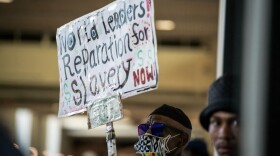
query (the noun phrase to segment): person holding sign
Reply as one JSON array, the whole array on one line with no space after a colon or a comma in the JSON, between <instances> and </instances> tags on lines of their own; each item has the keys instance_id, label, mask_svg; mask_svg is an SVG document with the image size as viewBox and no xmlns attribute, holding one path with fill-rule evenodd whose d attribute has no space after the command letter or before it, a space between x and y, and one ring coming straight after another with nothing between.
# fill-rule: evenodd
<instances>
[{"instance_id":1,"label":"person holding sign","mask_svg":"<svg viewBox=\"0 0 280 156\"><path fill-rule=\"evenodd\" d=\"M235 90L238 85L237 84L236 78L232 75L225 74L217 79L210 87L208 94L208 105L200 114L200 122L202 126L205 130L209 132L211 141L213 144L219 156L238 156L238 150L237 145L238 147L239 133L238 135L239 129L239 107L235 97Z\"/></svg>"},{"instance_id":2,"label":"person holding sign","mask_svg":"<svg viewBox=\"0 0 280 156\"><path fill-rule=\"evenodd\" d=\"M192 126L191 122L189 118L181 109L165 104L154 110L149 116L146 123L138 125L138 131L139 139L137 143L135 143L134 148L137 154L144 156L154 155L157 156L181 156L183 151L185 148L191 137Z\"/></svg>"}]
</instances>

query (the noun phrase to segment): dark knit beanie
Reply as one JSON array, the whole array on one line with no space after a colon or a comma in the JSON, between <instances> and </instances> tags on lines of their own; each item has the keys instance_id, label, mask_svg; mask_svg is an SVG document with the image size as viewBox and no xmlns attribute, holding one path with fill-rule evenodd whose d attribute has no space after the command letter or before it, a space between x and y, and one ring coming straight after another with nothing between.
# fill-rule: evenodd
<instances>
[{"instance_id":1,"label":"dark knit beanie","mask_svg":"<svg viewBox=\"0 0 280 156\"><path fill-rule=\"evenodd\" d=\"M181 109L165 104L163 104L163 105L153 111L150 115L156 115L154 114L161 115L162 115L170 118L178 122L184 126L185 127L189 129L192 129L192 125L189 118L188 117Z\"/></svg>"},{"instance_id":2,"label":"dark knit beanie","mask_svg":"<svg viewBox=\"0 0 280 156\"><path fill-rule=\"evenodd\" d=\"M208 131L210 119L210 116L215 112L220 111L224 111L238 114L238 110L239 108L238 104L237 99L238 98L236 93L237 89L237 87L239 87L237 79L238 78L233 75L227 74L222 76L213 82L210 87L208 91L208 104L206 108L204 108L200 114L200 122L203 128Z\"/></svg>"}]
</instances>

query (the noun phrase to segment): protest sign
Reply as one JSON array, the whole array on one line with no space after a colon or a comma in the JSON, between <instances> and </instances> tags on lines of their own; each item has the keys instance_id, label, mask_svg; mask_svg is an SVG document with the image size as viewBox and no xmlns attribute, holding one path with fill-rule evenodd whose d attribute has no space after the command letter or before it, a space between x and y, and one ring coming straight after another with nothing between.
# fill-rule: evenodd
<instances>
[{"instance_id":1,"label":"protest sign","mask_svg":"<svg viewBox=\"0 0 280 156\"><path fill-rule=\"evenodd\" d=\"M154 25L154 17L153 2L150 0L117 0L100 9L94 11L76 19L58 28L56 36L58 54L58 58L60 81L60 91L59 108L58 117L65 117L86 111L88 106L94 105L94 103L111 95L118 95L122 98L126 98L132 96L157 88L158 80L157 43Z\"/></svg>"}]
</instances>

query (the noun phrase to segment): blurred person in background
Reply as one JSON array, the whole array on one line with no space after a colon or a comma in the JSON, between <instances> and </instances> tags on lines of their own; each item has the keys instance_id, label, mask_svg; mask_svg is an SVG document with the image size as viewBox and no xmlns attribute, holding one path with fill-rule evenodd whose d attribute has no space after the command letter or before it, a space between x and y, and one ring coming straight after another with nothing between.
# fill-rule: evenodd
<instances>
[{"instance_id":1,"label":"blurred person in background","mask_svg":"<svg viewBox=\"0 0 280 156\"><path fill-rule=\"evenodd\" d=\"M165 104L154 110L148 117L146 123L138 125L138 130L139 140L134 146L136 153L145 156L153 155L158 156L181 156L183 151L185 148L191 137L192 125L189 118L181 109Z\"/></svg>"},{"instance_id":2,"label":"blurred person in background","mask_svg":"<svg viewBox=\"0 0 280 156\"><path fill-rule=\"evenodd\" d=\"M185 150L184 151L182 156L209 156L208 149L206 142L201 138L197 138L190 140L190 141L187 146Z\"/></svg>"},{"instance_id":3,"label":"blurred person in background","mask_svg":"<svg viewBox=\"0 0 280 156\"><path fill-rule=\"evenodd\" d=\"M225 74L213 82L210 87L208 93L208 105L202 111L199 118L202 126L205 130L209 132L210 136L211 143L213 144L216 151L219 156L238 156L239 127L239 106L237 100L236 92L238 87L237 78L233 75L229 74Z\"/></svg>"},{"instance_id":4,"label":"blurred person in background","mask_svg":"<svg viewBox=\"0 0 280 156\"><path fill-rule=\"evenodd\" d=\"M29 147L30 156L38 156L38 150L34 147ZM18 144L14 143L14 147L19 150L20 150L20 148Z\"/></svg>"},{"instance_id":5,"label":"blurred person in background","mask_svg":"<svg viewBox=\"0 0 280 156\"><path fill-rule=\"evenodd\" d=\"M29 148L30 152L30 156L38 156L38 151L35 147L31 147Z\"/></svg>"},{"instance_id":6,"label":"blurred person in background","mask_svg":"<svg viewBox=\"0 0 280 156\"><path fill-rule=\"evenodd\" d=\"M9 132L6 126L4 126L0 121L0 156L23 156L23 155L15 146L13 142Z\"/></svg>"}]
</instances>

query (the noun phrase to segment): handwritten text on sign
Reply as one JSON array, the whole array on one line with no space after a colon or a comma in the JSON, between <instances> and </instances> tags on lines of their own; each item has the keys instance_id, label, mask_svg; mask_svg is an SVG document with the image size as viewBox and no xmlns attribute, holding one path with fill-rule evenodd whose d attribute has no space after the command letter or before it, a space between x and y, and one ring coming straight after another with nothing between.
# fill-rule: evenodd
<instances>
[{"instance_id":1,"label":"handwritten text on sign","mask_svg":"<svg viewBox=\"0 0 280 156\"><path fill-rule=\"evenodd\" d=\"M60 94L59 117L69 116L86 110L86 106L92 104L98 99L102 99L112 92L116 93L124 98L138 94L141 92L157 88L158 71L156 39L154 27L154 18L153 5L151 0L118 0L100 9L85 15L66 24L57 29L57 33L56 37L57 43L60 80Z\"/></svg>"}]
</instances>

